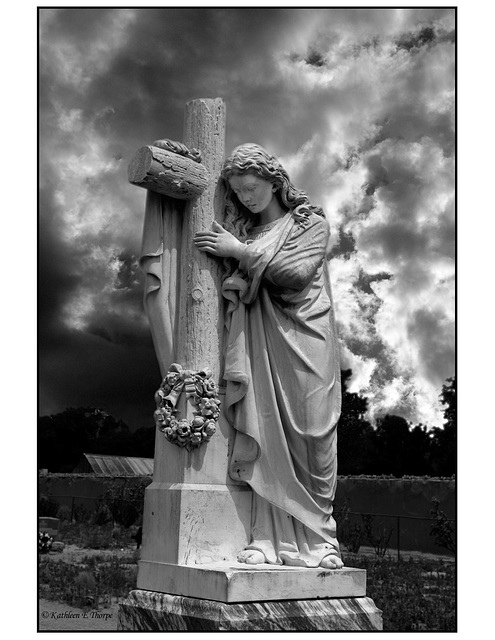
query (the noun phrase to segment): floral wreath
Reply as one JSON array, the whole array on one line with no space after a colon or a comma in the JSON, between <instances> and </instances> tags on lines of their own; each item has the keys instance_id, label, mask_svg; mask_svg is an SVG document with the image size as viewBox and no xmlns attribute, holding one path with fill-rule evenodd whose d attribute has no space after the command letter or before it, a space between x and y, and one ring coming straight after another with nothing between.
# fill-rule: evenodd
<instances>
[{"instance_id":1,"label":"floral wreath","mask_svg":"<svg viewBox=\"0 0 495 640\"><path fill-rule=\"evenodd\" d=\"M168 441L178 446L191 450L210 440L216 430L216 426L220 413L220 402L216 385L212 378L212 372L207 369L196 372L184 369L178 364L173 363L155 394L156 409L154 415L156 426L164 434ZM176 405L183 390L185 390L187 398L192 400L195 407L193 419L190 421L186 419L177 419L178 412Z\"/></svg>"},{"instance_id":2,"label":"floral wreath","mask_svg":"<svg viewBox=\"0 0 495 640\"><path fill-rule=\"evenodd\" d=\"M43 531L39 531L38 538L38 548L39 552L43 553L47 553L51 550L53 543L53 538L47 533Z\"/></svg>"}]
</instances>

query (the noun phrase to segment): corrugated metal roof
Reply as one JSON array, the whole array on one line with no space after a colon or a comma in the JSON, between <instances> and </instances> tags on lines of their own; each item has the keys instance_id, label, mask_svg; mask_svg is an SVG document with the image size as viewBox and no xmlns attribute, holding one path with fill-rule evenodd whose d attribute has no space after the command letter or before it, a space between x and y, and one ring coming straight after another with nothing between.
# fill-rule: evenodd
<instances>
[{"instance_id":1,"label":"corrugated metal roof","mask_svg":"<svg viewBox=\"0 0 495 640\"><path fill-rule=\"evenodd\" d=\"M119 456L114 456L95 454L83 454L87 460L95 474L99 476L132 476L153 475L154 458L146 458Z\"/></svg>"}]
</instances>

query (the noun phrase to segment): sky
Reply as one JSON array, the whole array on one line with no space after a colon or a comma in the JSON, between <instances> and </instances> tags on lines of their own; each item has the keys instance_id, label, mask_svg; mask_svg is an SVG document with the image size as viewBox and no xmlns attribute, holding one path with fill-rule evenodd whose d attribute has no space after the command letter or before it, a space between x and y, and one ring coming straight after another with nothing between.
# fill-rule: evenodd
<instances>
[{"instance_id":1,"label":"sky","mask_svg":"<svg viewBox=\"0 0 495 640\"><path fill-rule=\"evenodd\" d=\"M258 142L281 160L294 183L324 208L331 230L331 278L344 369L353 369L350 390L368 398L370 421L388 413L402 416L414 425L441 426L443 419L439 396L444 381L455 374L455 37L455 11L451 8L166 8L41 8L39 16L39 100L38 345L40 415L58 413L67 407L95 406L135 427L153 426L154 393L161 380L142 303L143 281L138 265L146 192L127 183L127 166L138 148L161 137L181 141L184 106L190 99L222 97L227 107L226 151L244 142Z\"/></svg>"}]
</instances>

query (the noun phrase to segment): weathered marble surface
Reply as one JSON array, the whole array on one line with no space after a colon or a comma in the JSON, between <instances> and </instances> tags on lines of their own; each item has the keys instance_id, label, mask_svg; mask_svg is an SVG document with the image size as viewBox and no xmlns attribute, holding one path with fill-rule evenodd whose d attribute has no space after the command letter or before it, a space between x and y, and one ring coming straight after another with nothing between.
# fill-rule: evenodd
<instances>
[{"instance_id":1,"label":"weathered marble surface","mask_svg":"<svg viewBox=\"0 0 495 640\"><path fill-rule=\"evenodd\" d=\"M366 571L362 569L348 568L333 570L318 568L313 569L290 566L281 566L264 564L256 565L234 562L215 563L199 565L177 565L140 561L137 586L140 589L228 603L279 600L302 600L316 598L358 598L366 595Z\"/></svg>"},{"instance_id":2,"label":"weathered marble surface","mask_svg":"<svg viewBox=\"0 0 495 640\"><path fill-rule=\"evenodd\" d=\"M355 631L369 631L382 630L382 612L376 608L372 600L365 597L355 598L312 600L296 600L229 604L140 590L134 590L119 607L117 630L132 631Z\"/></svg>"}]
</instances>

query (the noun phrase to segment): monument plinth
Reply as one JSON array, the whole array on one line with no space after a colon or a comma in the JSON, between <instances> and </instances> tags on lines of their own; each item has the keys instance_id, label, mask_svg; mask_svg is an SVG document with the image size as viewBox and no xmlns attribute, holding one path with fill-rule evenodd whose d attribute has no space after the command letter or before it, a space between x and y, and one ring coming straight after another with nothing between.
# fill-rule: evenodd
<instances>
[{"instance_id":1,"label":"monument plinth","mask_svg":"<svg viewBox=\"0 0 495 640\"><path fill-rule=\"evenodd\" d=\"M161 631L358 631L374 631L382 629L381 613L370 598L347 598L271 601L230 604L147 591L133 591L127 600L119 606L119 630Z\"/></svg>"},{"instance_id":2,"label":"monument plinth","mask_svg":"<svg viewBox=\"0 0 495 640\"><path fill-rule=\"evenodd\" d=\"M238 562L238 553L250 543L252 529L253 493L249 484L228 475L236 433L226 417L223 360L224 314L222 293L223 263L199 250L193 241L197 233L212 228L213 221L222 222L225 191L219 178L224 156L225 124L225 104L218 99L195 100L185 105L184 144L163 140L139 149L129 168L129 181L148 190L140 265L146 277L144 302L163 381L155 396L157 429L153 483L145 491L142 547L136 588L119 607L118 630L381 630L381 613L366 595L366 572L355 568L332 569Z\"/></svg>"}]
</instances>

